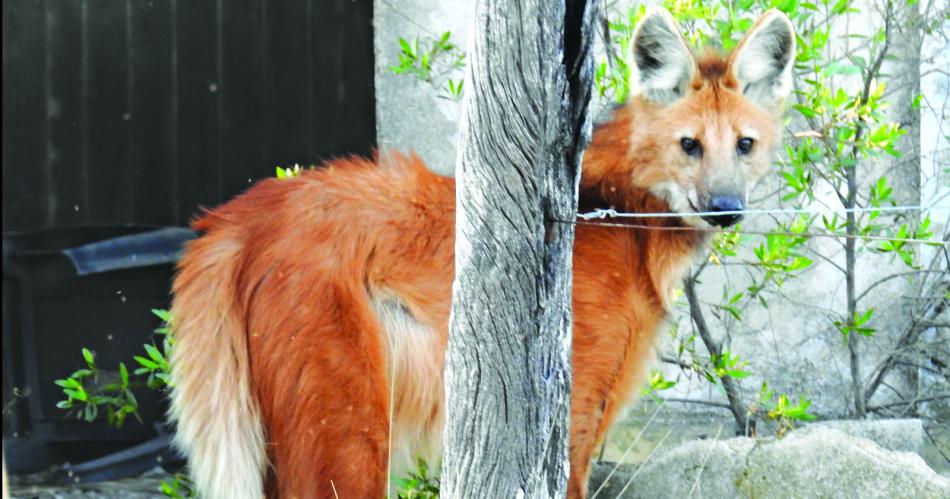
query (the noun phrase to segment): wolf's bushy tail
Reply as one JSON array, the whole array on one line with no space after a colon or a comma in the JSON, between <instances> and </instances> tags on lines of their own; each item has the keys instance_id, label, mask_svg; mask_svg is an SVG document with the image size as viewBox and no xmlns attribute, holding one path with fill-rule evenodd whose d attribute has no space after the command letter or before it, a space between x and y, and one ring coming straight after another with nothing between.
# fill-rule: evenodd
<instances>
[{"instance_id":1,"label":"wolf's bushy tail","mask_svg":"<svg viewBox=\"0 0 950 499\"><path fill-rule=\"evenodd\" d=\"M246 333L237 296L241 243L224 233L215 231L191 243L180 263L173 289L175 295L171 312L174 346L170 361L172 381L170 417L177 422L176 444L187 454L192 477L199 492L205 499L263 498L264 476L267 460L264 433L258 404L254 395Z\"/></svg>"}]
</instances>

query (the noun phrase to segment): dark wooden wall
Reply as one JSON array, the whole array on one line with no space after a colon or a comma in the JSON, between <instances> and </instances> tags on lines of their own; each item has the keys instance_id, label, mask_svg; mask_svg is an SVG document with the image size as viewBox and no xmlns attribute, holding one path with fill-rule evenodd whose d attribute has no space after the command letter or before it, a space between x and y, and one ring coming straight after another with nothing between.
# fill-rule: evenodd
<instances>
[{"instance_id":1,"label":"dark wooden wall","mask_svg":"<svg viewBox=\"0 0 950 499\"><path fill-rule=\"evenodd\" d=\"M63 394L52 382L81 367L80 347L95 350L99 364L107 370L141 352L157 322L147 310L167 307L171 264L80 277L59 250L156 226L185 225L201 205L213 206L246 189L250 181L274 175L274 165L317 163L332 156L370 153L375 143L375 114L372 0L2 0L3 350L4 449L13 472L43 469L54 463L90 459L155 436L152 424L163 419L162 393L144 390L137 393L144 424L129 422L119 432L100 421L90 424L76 421L54 406Z\"/></svg>"},{"instance_id":2,"label":"dark wooden wall","mask_svg":"<svg viewBox=\"0 0 950 499\"><path fill-rule=\"evenodd\" d=\"M93 225L179 225L187 223L199 205L211 206L244 190L251 180L273 175L275 165L315 162L341 154L369 154L375 143L372 0L3 0L3 144L3 231L13 231Z\"/></svg>"}]
</instances>

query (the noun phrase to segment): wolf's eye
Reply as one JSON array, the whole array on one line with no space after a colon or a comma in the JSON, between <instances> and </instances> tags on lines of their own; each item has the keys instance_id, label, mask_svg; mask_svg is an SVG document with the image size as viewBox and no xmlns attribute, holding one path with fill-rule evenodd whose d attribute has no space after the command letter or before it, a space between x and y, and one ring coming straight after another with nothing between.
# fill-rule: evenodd
<instances>
[{"instance_id":1,"label":"wolf's eye","mask_svg":"<svg viewBox=\"0 0 950 499\"><path fill-rule=\"evenodd\" d=\"M745 155L749 154L753 146L754 142L753 138L746 137L742 137L737 142L737 153L740 155Z\"/></svg>"},{"instance_id":2,"label":"wolf's eye","mask_svg":"<svg viewBox=\"0 0 950 499\"><path fill-rule=\"evenodd\" d=\"M689 137L685 137L681 139L681 146L683 150L687 155L698 158L702 156L702 147L699 141Z\"/></svg>"}]
</instances>

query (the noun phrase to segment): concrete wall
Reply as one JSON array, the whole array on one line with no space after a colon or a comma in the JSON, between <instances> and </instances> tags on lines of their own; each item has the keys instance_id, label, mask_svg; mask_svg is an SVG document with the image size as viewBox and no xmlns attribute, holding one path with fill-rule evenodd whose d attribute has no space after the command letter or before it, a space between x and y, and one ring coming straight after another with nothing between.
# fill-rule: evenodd
<instances>
[{"instance_id":1,"label":"concrete wall","mask_svg":"<svg viewBox=\"0 0 950 499\"><path fill-rule=\"evenodd\" d=\"M381 151L392 149L418 152L434 171L444 174L454 173L456 151L458 140L458 125L461 108L460 102L442 98L432 86L415 80L412 76L394 74L389 68L398 64L400 51L398 41L401 37L411 41L417 37L435 37L446 31L451 31L453 40L462 45L467 44L475 2L427 0L374 0L378 145Z\"/></svg>"}]
</instances>

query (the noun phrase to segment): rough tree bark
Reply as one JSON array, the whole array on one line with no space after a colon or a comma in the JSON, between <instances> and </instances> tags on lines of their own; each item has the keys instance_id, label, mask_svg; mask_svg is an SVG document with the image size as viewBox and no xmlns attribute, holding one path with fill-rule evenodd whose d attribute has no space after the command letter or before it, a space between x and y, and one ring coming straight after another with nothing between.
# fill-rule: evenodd
<instances>
[{"instance_id":1,"label":"rough tree bark","mask_svg":"<svg viewBox=\"0 0 950 499\"><path fill-rule=\"evenodd\" d=\"M456 167L457 190L456 269L445 379L447 414L441 484L443 497L562 497L566 492L571 378L571 302L573 223L558 223L575 218L581 155L590 138L589 103L593 78L592 41L596 1L480 0L476 8L476 25L470 46L459 155Z\"/></svg>"}]
</instances>

